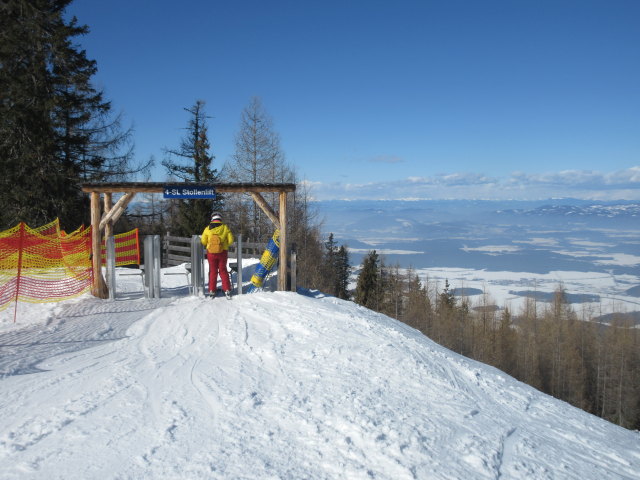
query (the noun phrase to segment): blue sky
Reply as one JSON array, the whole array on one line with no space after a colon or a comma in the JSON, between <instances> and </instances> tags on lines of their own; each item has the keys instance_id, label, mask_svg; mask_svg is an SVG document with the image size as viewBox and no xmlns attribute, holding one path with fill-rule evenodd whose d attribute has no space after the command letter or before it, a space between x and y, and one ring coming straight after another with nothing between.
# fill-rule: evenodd
<instances>
[{"instance_id":1,"label":"blue sky","mask_svg":"<svg viewBox=\"0 0 640 480\"><path fill-rule=\"evenodd\" d=\"M217 1L113 0L106 2L76 0L67 11L92 30L79 41L100 69L94 80L135 131L136 157L146 161L152 154L160 165L164 148L177 148L189 117L183 109L203 99L209 116L209 134L218 169L233 152L241 112L253 96L259 96L272 118L286 157L317 198L544 198L566 196L599 199L640 199L640 1L635 0L321 1ZM160 166L152 173L154 181L164 181L167 177Z\"/></svg>"}]
</instances>

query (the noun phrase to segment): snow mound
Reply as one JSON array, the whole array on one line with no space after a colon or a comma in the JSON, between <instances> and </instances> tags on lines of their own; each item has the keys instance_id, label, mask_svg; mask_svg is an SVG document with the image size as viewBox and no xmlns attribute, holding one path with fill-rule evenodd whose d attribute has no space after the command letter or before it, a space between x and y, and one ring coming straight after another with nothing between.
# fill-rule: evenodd
<instances>
[{"instance_id":1,"label":"snow mound","mask_svg":"<svg viewBox=\"0 0 640 480\"><path fill-rule=\"evenodd\" d=\"M348 302L320 295L315 298L292 293L279 292L210 299L192 297L152 300L101 301L90 297L66 304L48 319L46 324L0 333L0 479L215 478L297 478L459 479L638 478L640 470L640 436L551 398L494 369L450 352L403 324Z\"/></svg>"}]
</instances>

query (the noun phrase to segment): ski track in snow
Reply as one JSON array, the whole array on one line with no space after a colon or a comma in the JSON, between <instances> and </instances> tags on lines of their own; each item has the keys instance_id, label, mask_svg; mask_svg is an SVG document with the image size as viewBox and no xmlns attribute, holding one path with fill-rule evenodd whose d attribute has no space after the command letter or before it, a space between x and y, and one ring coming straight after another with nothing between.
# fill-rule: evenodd
<instances>
[{"instance_id":1,"label":"ski track in snow","mask_svg":"<svg viewBox=\"0 0 640 480\"><path fill-rule=\"evenodd\" d=\"M108 302L89 298L66 306L45 324L0 334L0 412L0 479L29 478L271 478L494 479L521 478L640 479L640 437L529 388L494 369L448 351L407 326L356 305L330 297L311 298L280 292L237 296L232 301L192 297Z\"/></svg>"},{"instance_id":2,"label":"ski track in snow","mask_svg":"<svg viewBox=\"0 0 640 480\"><path fill-rule=\"evenodd\" d=\"M34 373L39 371L38 364L42 361L55 355L78 350L125 337L127 329L144 314L168 303L167 299L153 301L144 299L128 301L106 302L93 298L87 298L81 303L68 303L61 308L59 313L47 319L45 325L35 325L18 330L0 333L0 377L8 375Z\"/></svg>"}]
</instances>

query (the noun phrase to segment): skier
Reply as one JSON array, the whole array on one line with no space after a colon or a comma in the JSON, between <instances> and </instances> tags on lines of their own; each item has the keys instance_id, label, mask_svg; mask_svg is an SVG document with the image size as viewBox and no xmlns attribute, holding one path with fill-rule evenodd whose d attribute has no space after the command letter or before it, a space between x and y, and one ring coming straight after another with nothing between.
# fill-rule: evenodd
<instances>
[{"instance_id":1,"label":"skier","mask_svg":"<svg viewBox=\"0 0 640 480\"><path fill-rule=\"evenodd\" d=\"M218 212L213 212L210 223L204 230L201 237L201 242L207 251L207 257L209 265L209 294L215 294L217 282L218 272L221 276L222 288L226 297L230 299L231 291L231 286L229 274L227 269L228 249L230 245L235 241L232 233L228 226L222 222L222 215Z\"/></svg>"}]
</instances>

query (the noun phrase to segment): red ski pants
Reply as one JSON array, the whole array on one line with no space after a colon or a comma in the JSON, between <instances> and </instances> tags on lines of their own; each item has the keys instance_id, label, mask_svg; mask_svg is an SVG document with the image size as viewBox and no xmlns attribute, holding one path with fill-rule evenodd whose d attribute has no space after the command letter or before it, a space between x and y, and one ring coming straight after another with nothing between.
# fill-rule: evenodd
<instances>
[{"instance_id":1,"label":"red ski pants","mask_svg":"<svg viewBox=\"0 0 640 480\"><path fill-rule=\"evenodd\" d=\"M216 289L218 274L219 272L221 279L223 292L230 291L231 289L229 274L227 270L227 264L228 252L226 250L220 253L207 253L207 257L209 265L209 292L214 292Z\"/></svg>"}]
</instances>

